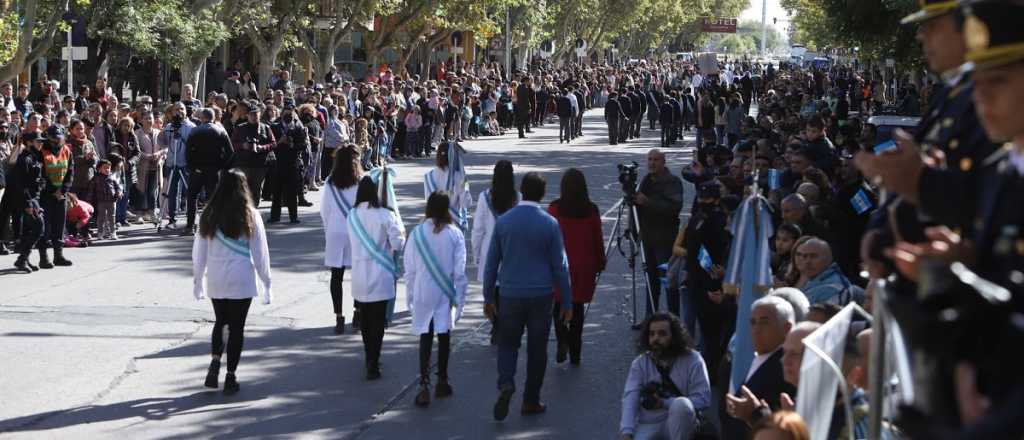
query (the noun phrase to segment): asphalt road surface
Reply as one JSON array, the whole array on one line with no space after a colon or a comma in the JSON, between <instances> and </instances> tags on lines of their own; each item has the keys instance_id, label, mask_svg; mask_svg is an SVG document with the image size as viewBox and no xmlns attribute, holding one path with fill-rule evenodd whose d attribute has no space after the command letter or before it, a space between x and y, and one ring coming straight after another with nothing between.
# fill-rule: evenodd
<instances>
[{"instance_id":1,"label":"asphalt road surface","mask_svg":"<svg viewBox=\"0 0 1024 440\"><path fill-rule=\"evenodd\" d=\"M471 284L466 312L453 334L450 372L454 395L421 409L413 404L418 374L418 337L411 335L400 280L395 323L385 332L382 381L365 381L361 338L352 331L336 337L328 285L329 273L323 265L323 237L317 206L300 209L301 224L268 226L276 301L267 307L254 301L248 319L244 352L237 372L242 392L230 397L202 386L208 364L213 313L209 303L192 298L191 239L158 232L150 226L134 226L122 232L122 240L66 252L76 265L27 275L12 271L13 255L0 260L0 438L219 438L470 439L570 438L608 439L617 437L622 386L635 351L629 269L615 249L586 318L582 366L554 365L554 331L542 399L548 406L547 414L530 417L519 416L526 358L524 343L510 417L501 423L492 420L491 409L497 395L496 349L488 344L489 323L483 318L481 287L475 280L476 266L469 264ZM659 132L644 128L642 139L609 147L600 108L584 116L584 136L571 144L559 144L557 122L536 129L526 140L513 134L464 142L473 198L488 186L493 164L500 159L512 160L518 178L527 171L541 172L549 183L545 203L558 197L560 173L573 166L586 173L591 197L604 214L605 236L611 233L621 195L616 164L637 161L644 169L646 152L658 143ZM396 163L396 188L406 226L419 222L424 208L422 176L432 165L432 158ZM690 147L668 149L669 168L676 174L691 157ZM351 301L346 280L346 316L351 317ZM686 200L692 199L694 189L686 183Z\"/></svg>"}]
</instances>

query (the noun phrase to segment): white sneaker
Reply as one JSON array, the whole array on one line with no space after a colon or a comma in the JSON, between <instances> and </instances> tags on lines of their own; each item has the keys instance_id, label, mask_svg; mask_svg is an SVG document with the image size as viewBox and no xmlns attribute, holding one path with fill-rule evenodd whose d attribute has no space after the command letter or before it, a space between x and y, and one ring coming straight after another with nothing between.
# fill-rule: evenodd
<instances>
[{"instance_id":1,"label":"white sneaker","mask_svg":"<svg viewBox=\"0 0 1024 440\"><path fill-rule=\"evenodd\" d=\"M114 241L120 240L117 234L115 233L110 235L109 240Z\"/></svg>"}]
</instances>

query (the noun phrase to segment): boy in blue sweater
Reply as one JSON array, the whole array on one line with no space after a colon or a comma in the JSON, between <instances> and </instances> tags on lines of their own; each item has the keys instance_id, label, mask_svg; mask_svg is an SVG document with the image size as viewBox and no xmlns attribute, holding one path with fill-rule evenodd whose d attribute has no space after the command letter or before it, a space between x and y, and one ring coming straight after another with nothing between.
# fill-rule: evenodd
<instances>
[{"instance_id":1,"label":"boy in blue sweater","mask_svg":"<svg viewBox=\"0 0 1024 440\"><path fill-rule=\"evenodd\" d=\"M515 390L514 378L522 333L526 327L528 335L527 377L521 415L542 414L546 409L539 396L546 368L548 338L551 325L552 292L557 284L562 295L562 319L567 321L572 319L571 296L567 258L564 250L563 239L557 221L538 205L544 195L546 183L539 174L531 172L524 176L521 186L523 201L500 217L496 223L487 259L484 280L485 313L490 320L498 312L498 387L501 392L493 412L495 420L503 420L507 416L510 399ZM494 304L498 291L496 284L500 285L501 307L496 313Z\"/></svg>"}]
</instances>

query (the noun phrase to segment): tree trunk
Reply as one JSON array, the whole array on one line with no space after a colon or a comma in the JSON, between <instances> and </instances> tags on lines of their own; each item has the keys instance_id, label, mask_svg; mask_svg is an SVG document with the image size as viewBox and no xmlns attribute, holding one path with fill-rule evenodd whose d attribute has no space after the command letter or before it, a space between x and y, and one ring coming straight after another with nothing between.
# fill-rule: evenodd
<instances>
[{"instance_id":1,"label":"tree trunk","mask_svg":"<svg viewBox=\"0 0 1024 440\"><path fill-rule=\"evenodd\" d=\"M192 85L193 90L198 90L199 75L202 67L205 62L206 58L205 56L199 56L185 59L180 67L181 77L181 83L182 89L186 83Z\"/></svg>"},{"instance_id":2,"label":"tree trunk","mask_svg":"<svg viewBox=\"0 0 1024 440\"><path fill-rule=\"evenodd\" d=\"M269 81L273 74L273 70L276 64L276 60L281 50L281 44L274 44L264 48L260 44L256 44L257 49L260 59L258 74L261 80L259 85L260 95L263 96L269 87Z\"/></svg>"}]
</instances>

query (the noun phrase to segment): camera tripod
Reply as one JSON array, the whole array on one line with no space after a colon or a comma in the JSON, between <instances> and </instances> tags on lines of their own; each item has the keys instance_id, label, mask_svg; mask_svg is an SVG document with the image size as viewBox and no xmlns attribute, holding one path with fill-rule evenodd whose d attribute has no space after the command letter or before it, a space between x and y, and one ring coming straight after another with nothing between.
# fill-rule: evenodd
<instances>
[{"instance_id":1,"label":"camera tripod","mask_svg":"<svg viewBox=\"0 0 1024 440\"><path fill-rule=\"evenodd\" d=\"M620 199L616 220L606 246L605 257L606 262L611 253L613 240L620 255L625 258L630 271L631 285L631 300L632 306L631 325L634 329L638 328L637 281L636 277L637 267L637 256L639 255L647 300L651 307L655 305L653 294L647 278L647 263L643 241L641 237L637 209L632 200L632 196L625 196ZM626 226L622 226L624 217Z\"/></svg>"}]
</instances>

